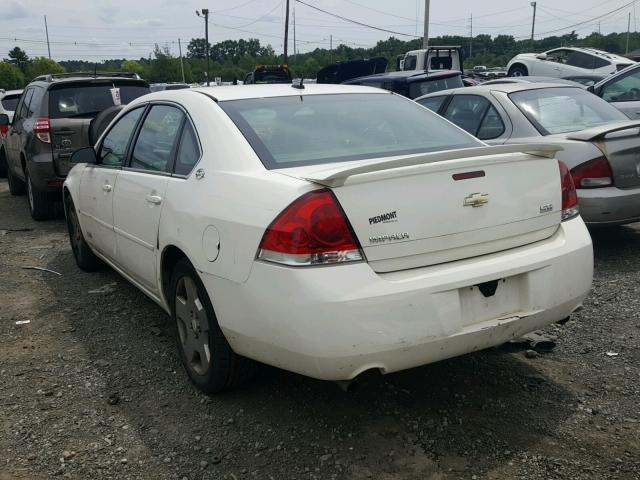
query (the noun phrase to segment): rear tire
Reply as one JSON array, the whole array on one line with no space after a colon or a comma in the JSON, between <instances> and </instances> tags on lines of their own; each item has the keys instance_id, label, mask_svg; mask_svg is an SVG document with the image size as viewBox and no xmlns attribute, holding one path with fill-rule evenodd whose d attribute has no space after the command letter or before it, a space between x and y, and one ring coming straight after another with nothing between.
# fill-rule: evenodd
<instances>
[{"instance_id":1,"label":"rear tire","mask_svg":"<svg viewBox=\"0 0 640 480\"><path fill-rule=\"evenodd\" d=\"M195 269L187 259L182 259L176 265L172 274L170 286L171 315L176 329L176 338L179 354L188 375L197 388L207 393L218 393L236 388L251 378L255 367L254 362L238 355L232 350L220 328L207 292Z\"/></svg>"},{"instance_id":2,"label":"rear tire","mask_svg":"<svg viewBox=\"0 0 640 480\"><path fill-rule=\"evenodd\" d=\"M81 270L88 272L92 272L98 270L102 267L103 263L93 252L84 238L74 205L69 194L65 200L66 205L67 219L67 224L70 242L76 263Z\"/></svg>"},{"instance_id":3,"label":"rear tire","mask_svg":"<svg viewBox=\"0 0 640 480\"><path fill-rule=\"evenodd\" d=\"M27 168L25 172L26 191L31 215L34 220L39 221L47 220L53 216L53 209L54 203L51 195L47 192L43 192L33 185Z\"/></svg>"},{"instance_id":4,"label":"rear tire","mask_svg":"<svg viewBox=\"0 0 640 480\"><path fill-rule=\"evenodd\" d=\"M518 64L513 66L509 69L508 75L509 77L513 77L528 76L528 69L523 65Z\"/></svg>"},{"instance_id":5,"label":"rear tire","mask_svg":"<svg viewBox=\"0 0 640 480\"><path fill-rule=\"evenodd\" d=\"M25 195L25 186L24 182L13 174L10 167L7 162L7 177L9 188L11 195L16 196ZM6 155L5 158L6 161Z\"/></svg>"}]
</instances>

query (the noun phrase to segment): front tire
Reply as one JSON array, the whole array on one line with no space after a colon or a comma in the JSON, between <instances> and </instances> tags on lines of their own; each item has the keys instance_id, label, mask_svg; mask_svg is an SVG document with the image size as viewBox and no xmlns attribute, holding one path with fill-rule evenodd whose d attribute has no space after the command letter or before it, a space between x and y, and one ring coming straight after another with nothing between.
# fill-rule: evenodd
<instances>
[{"instance_id":1,"label":"front tire","mask_svg":"<svg viewBox=\"0 0 640 480\"><path fill-rule=\"evenodd\" d=\"M100 269L102 265L101 261L93 252L84 238L75 208L70 196L67 196L66 201L67 223L70 241L75 260L79 268L87 272L92 272Z\"/></svg>"},{"instance_id":2,"label":"front tire","mask_svg":"<svg viewBox=\"0 0 640 480\"><path fill-rule=\"evenodd\" d=\"M39 221L47 220L53 216L53 206L54 204L51 197L47 192L43 192L33 185L28 169L25 172L26 191L31 215L34 220Z\"/></svg>"},{"instance_id":3,"label":"front tire","mask_svg":"<svg viewBox=\"0 0 640 480\"><path fill-rule=\"evenodd\" d=\"M529 76L528 75L528 69L523 65L518 64L513 66L509 69L508 76L513 77Z\"/></svg>"},{"instance_id":4,"label":"front tire","mask_svg":"<svg viewBox=\"0 0 640 480\"><path fill-rule=\"evenodd\" d=\"M220 328L207 292L197 272L187 259L182 259L176 265L171 276L171 316L176 328L176 337L178 349L182 362L191 380L198 388L206 393L218 393L238 387L251 377L253 370L253 362L234 353Z\"/></svg>"}]
</instances>

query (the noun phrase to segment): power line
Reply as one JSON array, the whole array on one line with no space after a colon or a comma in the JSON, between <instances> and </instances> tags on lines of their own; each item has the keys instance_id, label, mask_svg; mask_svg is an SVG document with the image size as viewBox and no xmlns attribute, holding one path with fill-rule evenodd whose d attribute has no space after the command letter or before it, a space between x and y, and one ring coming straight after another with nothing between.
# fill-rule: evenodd
<instances>
[{"instance_id":1,"label":"power line","mask_svg":"<svg viewBox=\"0 0 640 480\"><path fill-rule=\"evenodd\" d=\"M318 11L353 24L359 25L368 28L376 30L403 36L414 38L422 38L412 34L408 34L400 32L390 30L382 28L367 24L333 13L327 11L314 6L300 0L295 0L296 2Z\"/></svg>"}]
</instances>

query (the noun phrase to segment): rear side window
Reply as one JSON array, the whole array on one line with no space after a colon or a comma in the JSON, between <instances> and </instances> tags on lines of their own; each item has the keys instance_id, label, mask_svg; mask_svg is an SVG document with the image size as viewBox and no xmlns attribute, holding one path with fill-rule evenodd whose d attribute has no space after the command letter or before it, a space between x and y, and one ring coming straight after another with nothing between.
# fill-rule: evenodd
<instances>
[{"instance_id":1,"label":"rear side window","mask_svg":"<svg viewBox=\"0 0 640 480\"><path fill-rule=\"evenodd\" d=\"M504 132L504 126L498 113L488 100L482 97L475 95L458 95L453 98L446 110L444 117L469 133L483 140L486 140L498 137Z\"/></svg>"},{"instance_id":2,"label":"rear side window","mask_svg":"<svg viewBox=\"0 0 640 480\"><path fill-rule=\"evenodd\" d=\"M141 85L122 84L117 82L86 84L71 84L51 89L49 93L49 118L92 117L104 110L117 104L114 100L111 90L113 88L119 89L121 104L126 104L139 97L150 92L148 87Z\"/></svg>"},{"instance_id":3,"label":"rear side window","mask_svg":"<svg viewBox=\"0 0 640 480\"><path fill-rule=\"evenodd\" d=\"M444 102L447 97L446 94L442 96L432 97L417 100L418 103L427 108L435 112L439 112L438 111Z\"/></svg>"},{"instance_id":4,"label":"rear side window","mask_svg":"<svg viewBox=\"0 0 640 480\"><path fill-rule=\"evenodd\" d=\"M476 139L454 127L437 115L402 97L385 93L360 93L352 94L314 95L278 97L219 102L219 106L230 116L264 164L269 169L332 163L354 160L367 159L481 146Z\"/></svg>"},{"instance_id":5,"label":"rear side window","mask_svg":"<svg viewBox=\"0 0 640 480\"><path fill-rule=\"evenodd\" d=\"M23 100L20 104L19 109L16 116L21 119L27 118L29 110L29 105L31 101L33 94L33 88L31 88L26 90L26 91L23 95Z\"/></svg>"},{"instance_id":6,"label":"rear side window","mask_svg":"<svg viewBox=\"0 0 640 480\"><path fill-rule=\"evenodd\" d=\"M176 163L174 173L181 175L188 175L199 160L200 156L200 149L196 135L189 121L186 123L182 133L180 144L176 159Z\"/></svg>"},{"instance_id":7,"label":"rear side window","mask_svg":"<svg viewBox=\"0 0 640 480\"><path fill-rule=\"evenodd\" d=\"M409 88L409 98L413 99L417 97L444 90L464 87L461 77L459 76L454 76L445 78L431 79L426 79L423 81L410 83Z\"/></svg>"},{"instance_id":8,"label":"rear side window","mask_svg":"<svg viewBox=\"0 0 640 480\"><path fill-rule=\"evenodd\" d=\"M104 139L100 148L98 157L101 164L108 166L122 166L129 140L144 109L144 106L130 111L120 118L107 134Z\"/></svg>"},{"instance_id":9,"label":"rear side window","mask_svg":"<svg viewBox=\"0 0 640 480\"><path fill-rule=\"evenodd\" d=\"M11 112L15 111L20 98L20 94L13 94L11 95L7 95L3 97L1 101L3 109L6 111L11 111Z\"/></svg>"},{"instance_id":10,"label":"rear side window","mask_svg":"<svg viewBox=\"0 0 640 480\"><path fill-rule=\"evenodd\" d=\"M154 172L171 172L172 163L171 162L172 154L184 116L183 112L178 108L166 105L154 105L144 120L134 147L130 165L132 168L146 170Z\"/></svg>"},{"instance_id":11,"label":"rear side window","mask_svg":"<svg viewBox=\"0 0 640 480\"><path fill-rule=\"evenodd\" d=\"M34 87L33 92L27 113L27 118L32 118L38 115L42 107L42 102L44 95L44 89L38 87Z\"/></svg>"}]
</instances>

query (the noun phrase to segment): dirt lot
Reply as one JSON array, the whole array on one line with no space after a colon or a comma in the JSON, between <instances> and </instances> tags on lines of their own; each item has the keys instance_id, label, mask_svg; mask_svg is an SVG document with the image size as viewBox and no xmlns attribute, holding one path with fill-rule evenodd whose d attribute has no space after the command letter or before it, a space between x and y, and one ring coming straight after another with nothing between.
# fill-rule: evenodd
<instances>
[{"instance_id":1,"label":"dirt lot","mask_svg":"<svg viewBox=\"0 0 640 480\"><path fill-rule=\"evenodd\" d=\"M555 325L547 331L559 337L555 351L529 359L521 349L503 347L384 377L366 378L354 393L344 393L333 384L316 381L268 367L262 368L257 379L242 390L212 398L194 391L179 363L170 322L161 309L111 270L89 275L76 269L62 219L35 224L28 215L25 197L10 197L5 180L0 180L0 399L0 480L61 478L88 479L369 479L640 479L640 228L627 227L595 232L596 275L593 291L583 311L562 327ZM62 275L23 268L30 266L49 267Z\"/></svg>"}]
</instances>

